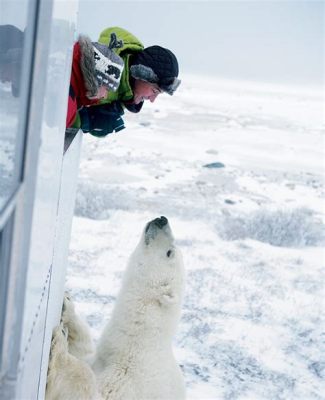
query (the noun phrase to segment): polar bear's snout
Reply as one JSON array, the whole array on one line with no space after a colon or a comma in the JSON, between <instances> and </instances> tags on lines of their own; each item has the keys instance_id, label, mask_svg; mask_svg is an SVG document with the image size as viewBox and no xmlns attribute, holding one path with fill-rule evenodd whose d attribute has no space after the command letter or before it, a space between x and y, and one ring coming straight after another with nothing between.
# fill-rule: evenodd
<instances>
[{"instance_id":1,"label":"polar bear's snout","mask_svg":"<svg viewBox=\"0 0 325 400\"><path fill-rule=\"evenodd\" d=\"M145 230L146 233L151 229L154 227L155 229L157 228L161 229L168 224L168 220L166 217L162 216L159 219L159 217L149 222L148 223Z\"/></svg>"},{"instance_id":2,"label":"polar bear's snout","mask_svg":"<svg viewBox=\"0 0 325 400\"><path fill-rule=\"evenodd\" d=\"M153 240L160 234L163 233L163 235L167 237L172 238L171 230L169 226L168 220L166 217L162 216L160 218L158 217L147 223L144 234L145 240L145 242L147 245Z\"/></svg>"}]
</instances>

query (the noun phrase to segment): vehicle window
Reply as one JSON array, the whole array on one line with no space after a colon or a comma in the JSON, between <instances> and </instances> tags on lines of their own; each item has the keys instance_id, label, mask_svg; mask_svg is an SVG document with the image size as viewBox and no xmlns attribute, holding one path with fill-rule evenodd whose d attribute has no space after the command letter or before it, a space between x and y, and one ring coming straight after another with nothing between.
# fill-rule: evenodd
<instances>
[{"instance_id":1,"label":"vehicle window","mask_svg":"<svg viewBox=\"0 0 325 400\"><path fill-rule=\"evenodd\" d=\"M22 158L22 153L24 141L24 119L27 100L24 97L22 92L24 71L28 70L27 64L24 60L29 58L25 51L26 33L28 36L27 18L28 20L28 1L19 0L12 1L6 0L0 2L0 213L17 188L21 178Z\"/></svg>"}]
</instances>

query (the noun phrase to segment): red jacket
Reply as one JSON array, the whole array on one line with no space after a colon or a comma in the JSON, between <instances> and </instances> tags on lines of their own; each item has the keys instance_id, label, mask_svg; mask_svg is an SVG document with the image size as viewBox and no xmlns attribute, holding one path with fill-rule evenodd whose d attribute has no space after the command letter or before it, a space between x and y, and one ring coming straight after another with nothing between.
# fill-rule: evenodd
<instances>
[{"instance_id":1,"label":"red jacket","mask_svg":"<svg viewBox=\"0 0 325 400\"><path fill-rule=\"evenodd\" d=\"M68 102L68 108L66 122L66 127L72 126L77 114L78 109L83 106L92 105L98 104L100 100L96 99L91 100L86 96L87 90L85 86L84 80L80 66L81 51L78 41L74 46L73 53L72 68L70 82L70 86Z\"/></svg>"}]
</instances>

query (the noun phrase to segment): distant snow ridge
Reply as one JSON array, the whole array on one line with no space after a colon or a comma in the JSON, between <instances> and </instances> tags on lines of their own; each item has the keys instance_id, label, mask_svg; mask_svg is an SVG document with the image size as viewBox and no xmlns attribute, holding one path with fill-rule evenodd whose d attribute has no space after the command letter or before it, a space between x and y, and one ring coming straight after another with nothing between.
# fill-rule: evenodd
<instances>
[{"instance_id":1,"label":"distant snow ridge","mask_svg":"<svg viewBox=\"0 0 325 400\"><path fill-rule=\"evenodd\" d=\"M109 219L110 215L109 210L116 209L123 209L125 210L130 208L132 204L121 192L119 188L114 186L89 182L89 181L79 182L77 191L75 209L75 215L97 220Z\"/></svg>"},{"instance_id":2,"label":"distant snow ridge","mask_svg":"<svg viewBox=\"0 0 325 400\"><path fill-rule=\"evenodd\" d=\"M293 210L269 210L263 209L244 216L229 216L225 217L221 229L219 233L222 238L228 240L233 240L249 238L281 247L293 247L316 246L324 242L324 226L321 222L314 219L312 211L306 208L298 208Z\"/></svg>"}]
</instances>

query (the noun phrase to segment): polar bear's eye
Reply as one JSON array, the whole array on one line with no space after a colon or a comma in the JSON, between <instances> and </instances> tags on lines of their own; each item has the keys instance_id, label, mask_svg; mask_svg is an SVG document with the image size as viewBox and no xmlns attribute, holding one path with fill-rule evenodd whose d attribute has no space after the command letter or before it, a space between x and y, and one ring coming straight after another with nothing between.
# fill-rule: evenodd
<instances>
[{"instance_id":1,"label":"polar bear's eye","mask_svg":"<svg viewBox=\"0 0 325 400\"><path fill-rule=\"evenodd\" d=\"M166 254L168 258L169 257L172 255L172 250L168 250Z\"/></svg>"}]
</instances>

